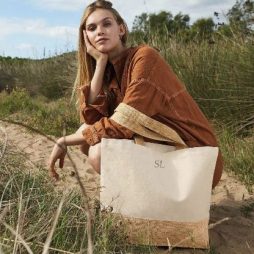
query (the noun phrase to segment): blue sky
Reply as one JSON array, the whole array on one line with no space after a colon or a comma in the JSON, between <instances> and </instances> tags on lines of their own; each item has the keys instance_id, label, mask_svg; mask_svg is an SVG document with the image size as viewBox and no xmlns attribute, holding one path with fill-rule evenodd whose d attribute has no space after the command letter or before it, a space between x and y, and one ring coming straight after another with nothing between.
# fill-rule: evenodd
<instances>
[{"instance_id":1,"label":"blue sky","mask_svg":"<svg viewBox=\"0 0 254 254\"><path fill-rule=\"evenodd\" d=\"M68 51L75 50L77 45L77 31L83 11L86 5L93 1L83 0L0 0L0 55L18 57L42 58L44 56L50 56ZM213 17L213 12L216 11L220 13L221 20L224 20L223 16L234 4L237 0L187 0L183 1L175 0L130 0L126 1L116 0L112 0L113 5L125 19L130 30L135 17L143 12L158 12L162 10L170 11L174 15L180 12L190 15L192 24L196 19L203 17Z\"/></svg>"}]
</instances>

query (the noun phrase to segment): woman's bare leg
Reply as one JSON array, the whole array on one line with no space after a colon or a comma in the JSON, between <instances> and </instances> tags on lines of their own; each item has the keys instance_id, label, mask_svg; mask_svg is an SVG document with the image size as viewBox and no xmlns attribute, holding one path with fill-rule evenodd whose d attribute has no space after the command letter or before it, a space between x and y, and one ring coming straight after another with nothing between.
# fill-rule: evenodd
<instances>
[{"instance_id":1,"label":"woman's bare leg","mask_svg":"<svg viewBox=\"0 0 254 254\"><path fill-rule=\"evenodd\" d=\"M101 143L99 143L93 146L90 146L88 154L88 160L89 164L91 164L94 170L99 174L100 174L100 170L101 156Z\"/></svg>"},{"instance_id":2,"label":"woman's bare leg","mask_svg":"<svg viewBox=\"0 0 254 254\"><path fill-rule=\"evenodd\" d=\"M89 163L98 174L100 174L100 163L101 151L101 147L100 143L97 144L93 146L89 146L88 144L81 145L80 148L81 152L87 155L88 157L88 159L87 159ZM86 128L90 126L90 125L83 123L80 127L76 132L77 133L81 132Z\"/></svg>"}]
</instances>

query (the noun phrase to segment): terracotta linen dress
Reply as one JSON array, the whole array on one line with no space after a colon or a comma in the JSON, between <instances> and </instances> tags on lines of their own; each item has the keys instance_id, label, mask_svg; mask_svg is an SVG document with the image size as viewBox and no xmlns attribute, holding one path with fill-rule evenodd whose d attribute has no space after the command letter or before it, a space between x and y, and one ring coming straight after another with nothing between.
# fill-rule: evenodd
<instances>
[{"instance_id":1,"label":"terracotta linen dress","mask_svg":"<svg viewBox=\"0 0 254 254\"><path fill-rule=\"evenodd\" d=\"M127 49L116 59L112 63L116 74L108 87L116 96L113 107L116 108L121 101L131 106L150 117L174 129L181 137L189 147L210 146L218 146L214 132L208 121L196 103L187 91L183 84L174 73L171 68L158 51L146 45L142 45L135 47L131 47ZM92 146L100 142L102 138L131 139L134 133L128 129L118 124L109 118L112 114L109 110L109 104L102 89L93 104L87 104L90 88L88 85L83 87L83 100L80 107L81 116L80 120L92 126L85 129L82 133L87 143ZM219 153L213 180L213 188L219 182L222 173L223 165L221 153Z\"/></svg>"}]
</instances>

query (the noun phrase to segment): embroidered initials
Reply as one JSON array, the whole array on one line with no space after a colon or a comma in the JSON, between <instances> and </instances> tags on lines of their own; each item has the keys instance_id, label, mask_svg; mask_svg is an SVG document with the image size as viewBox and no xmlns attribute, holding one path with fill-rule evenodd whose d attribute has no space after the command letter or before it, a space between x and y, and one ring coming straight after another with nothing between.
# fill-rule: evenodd
<instances>
[{"instance_id":1,"label":"embroidered initials","mask_svg":"<svg viewBox=\"0 0 254 254\"><path fill-rule=\"evenodd\" d=\"M155 160L155 162L154 167L157 168L165 168L164 164L163 166L163 161L161 160Z\"/></svg>"}]
</instances>

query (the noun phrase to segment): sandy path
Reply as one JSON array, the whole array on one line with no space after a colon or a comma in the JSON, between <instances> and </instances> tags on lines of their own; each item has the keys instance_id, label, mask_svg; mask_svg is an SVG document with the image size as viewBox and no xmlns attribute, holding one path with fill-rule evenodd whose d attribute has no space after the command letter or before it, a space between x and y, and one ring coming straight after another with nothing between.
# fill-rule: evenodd
<instances>
[{"instance_id":1,"label":"sandy path","mask_svg":"<svg viewBox=\"0 0 254 254\"><path fill-rule=\"evenodd\" d=\"M254 202L254 195L250 195L244 185L228 174L225 171L220 182L213 192L212 196L212 200L210 224L222 222L210 229L210 244L218 254L248 254L254 253L254 212L252 211L248 217L244 217L241 212L242 207ZM52 141L40 135L28 131L27 129L17 125L4 123L0 121L0 126L5 130L8 135L8 142L19 151L23 152L27 155L28 163L33 164L33 170L45 170L47 164L47 160L51 152L53 145ZM83 182L91 199L99 198L99 176L92 170L90 165L86 163L86 157L81 153L77 147L71 147L69 151L76 165ZM65 164L65 168L62 172L62 181L55 187L58 189L77 187L76 179L71 172L73 171L70 161L66 160ZM179 249L175 249L172 253L206 253L203 251L195 251ZM165 250L160 249L157 253L165 253ZM3 135L0 135L0 139L2 139Z\"/></svg>"}]
</instances>

